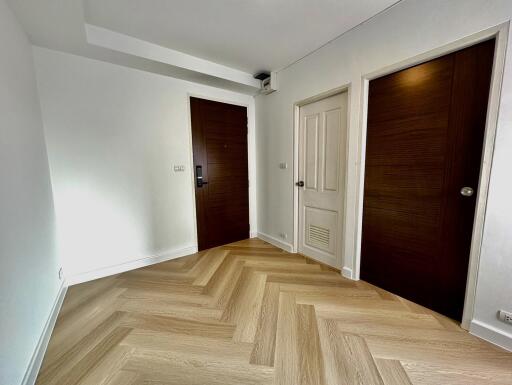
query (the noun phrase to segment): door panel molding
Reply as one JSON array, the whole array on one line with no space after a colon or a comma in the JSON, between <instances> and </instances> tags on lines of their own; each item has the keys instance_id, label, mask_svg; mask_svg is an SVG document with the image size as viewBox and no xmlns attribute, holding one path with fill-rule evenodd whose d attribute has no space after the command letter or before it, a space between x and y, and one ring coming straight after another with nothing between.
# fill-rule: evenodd
<instances>
[{"instance_id":1,"label":"door panel molding","mask_svg":"<svg viewBox=\"0 0 512 385\"><path fill-rule=\"evenodd\" d=\"M305 225L303 230L305 233L303 238L304 243L301 247L312 249L322 254L331 260L336 261L336 249L337 251L336 235L338 232L338 212L331 210L314 207L304 206L304 217ZM319 224L318 217L323 217L327 220L327 224Z\"/></svg>"},{"instance_id":2,"label":"door panel molding","mask_svg":"<svg viewBox=\"0 0 512 385\"><path fill-rule=\"evenodd\" d=\"M340 140L341 139L339 131L335 130L330 124L332 122L331 118L333 114L336 120L334 125L340 124L341 116L341 111L339 108L325 112L325 118L324 139L323 144L324 148L323 155L324 153L323 162L323 169L324 173L322 183L322 191L330 191L337 192L339 188L339 175L341 171L339 167L339 162Z\"/></svg>"},{"instance_id":3,"label":"door panel molding","mask_svg":"<svg viewBox=\"0 0 512 385\"><path fill-rule=\"evenodd\" d=\"M300 108L308 104L342 93L347 93L347 127L350 120L351 90L351 83L346 83L319 93L315 95L298 101L293 104L293 179L294 182L299 180L300 129ZM297 253L299 249L299 190L296 186L293 190L293 238L291 244L291 248L292 252ZM348 140L348 130L345 134L344 143L339 147L340 155L339 161L346 166L342 168L344 177L339 183L343 191L347 191L348 178L346 176L349 169L348 160L349 143ZM344 193L342 208L344 214L340 220L341 224L340 230L342 235L340 239L342 245L346 241L345 222L347 214L347 197ZM348 278L352 278L352 270L343 268L337 267L344 276ZM340 249L340 266L346 261L345 246Z\"/></svg>"},{"instance_id":4,"label":"door panel molding","mask_svg":"<svg viewBox=\"0 0 512 385\"><path fill-rule=\"evenodd\" d=\"M300 212L297 216L299 228L297 250L307 256L336 268L341 268L342 262L341 251L343 222L345 206L345 198L343 182L346 165L340 158L340 148L346 146L346 135L348 112L347 92L343 92L300 106L299 110L298 141L298 155L299 160L297 173L298 177L297 181L305 181L304 186L300 185L298 194L297 208Z\"/></svg>"},{"instance_id":5,"label":"door panel molding","mask_svg":"<svg viewBox=\"0 0 512 385\"><path fill-rule=\"evenodd\" d=\"M305 189L317 191L318 189L318 175L317 171L318 167L318 156L319 134L319 117L318 113L313 115L305 116L304 121L305 128L304 133L305 138L303 138L304 148L304 163L303 161L304 173ZM309 148L307 144L314 138L314 141ZM312 126L310 126L310 122L312 122Z\"/></svg>"}]
</instances>

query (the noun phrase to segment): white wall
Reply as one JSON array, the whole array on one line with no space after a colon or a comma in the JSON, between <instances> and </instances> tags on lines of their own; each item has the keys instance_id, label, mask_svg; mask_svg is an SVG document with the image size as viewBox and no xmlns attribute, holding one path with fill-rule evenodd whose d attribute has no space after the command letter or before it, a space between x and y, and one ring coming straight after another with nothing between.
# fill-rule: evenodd
<instances>
[{"instance_id":1,"label":"white wall","mask_svg":"<svg viewBox=\"0 0 512 385\"><path fill-rule=\"evenodd\" d=\"M59 263L56 256L54 211L48 164L37 92L31 46L4 0L0 0L0 214L0 384L20 384L30 361L56 298L60 285L58 274Z\"/></svg>"},{"instance_id":2,"label":"white wall","mask_svg":"<svg viewBox=\"0 0 512 385\"><path fill-rule=\"evenodd\" d=\"M154 256L164 257L192 253L197 246L195 224L194 194L192 177L189 101L188 94L248 106L249 117L250 175L254 180L255 169L254 152L254 97L248 96L141 71L36 47L34 48L38 82L54 192L59 239L65 274L73 282L102 275L120 268L136 267L139 259ZM256 183L251 183L251 229L256 231L255 189ZM185 165L185 172L173 172L173 165Z\"/></svg>"},{"instance_id":3,"label":"white wall","mask_svg":"<svg viewBox=\"0 0 512 385\"><path fill-rule=\"evenodd\" d=\"M279 233L293 234L293 169L282 170L278 168L279 162L293 163L293 104L297 102L344 85L350 85L347 175L348 180L344 262L346 268L353 269L359 241L358 228L359 215L358 202L359 165L362 118L362 76L416 56L509 20L512 16L512 2L508 0L433 0L429 1L405 0L379 16L349 32L293 65L278 73L279 91L268 96L256 97L257 121L258 176L258 231L277 238ZM475 319L487 328L496 328L500 333L512 335L512 327L501 322L495 317L499 308L512 310L512 214L510 167L512 160L512 66L511 62L512 48L508 46L507 57L500 108L495 152L491 179L477 292Z\"/></svg>"}]
</instances>

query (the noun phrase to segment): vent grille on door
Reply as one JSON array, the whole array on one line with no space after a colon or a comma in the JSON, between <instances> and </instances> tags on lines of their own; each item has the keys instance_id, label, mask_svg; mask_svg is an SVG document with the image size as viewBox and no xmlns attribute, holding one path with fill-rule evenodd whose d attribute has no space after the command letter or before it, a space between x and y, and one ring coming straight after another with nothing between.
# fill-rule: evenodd
<instances>
[{"instance_id":1,"label":"vent grille on door","mask_svg":"<svg viewBox=\"0 0 512 385\"><path fill-rule=\"evenodd\" d=\"M310 224L308 230L308 236L310 244L327 249L328 249L329 245L330 237L330 229Z\"/></svg>"}]
</instances>

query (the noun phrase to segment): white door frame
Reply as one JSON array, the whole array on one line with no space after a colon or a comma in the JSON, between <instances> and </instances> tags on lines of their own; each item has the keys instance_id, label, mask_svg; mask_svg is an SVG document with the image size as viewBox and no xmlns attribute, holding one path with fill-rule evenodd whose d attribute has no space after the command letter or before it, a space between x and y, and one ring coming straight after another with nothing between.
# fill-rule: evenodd
<instances>
[{"instance_id":1,"label":"white door frame","mask_svg":"<svg viewBox=\"0 0 512 385\"><path fill-rule=\"evenodd\" d=\"M300 133L300 108L305 105L345 92L347 92L347 132L341 134L345 135L344 161L344 171L347 176L348 164L348 130L350 119L350 109L351 87L349 83L341 86L321 93L303 100L294 103L293 108L294 117L293 142L293 181L294 185L293 196L293 227L294 225L292 250L294 253L298 252L299 232L299 189L294 183L298 181L299 173L299 155ZM345 216L342 221L342 228L341 244L345 244L345 227L346 207L347 203L346 194L344 193L342 212ZM345 247L340 247L341 257L341 261L344 261L344 253ZM346 192L347 180L345 176L343 186L344 192Z\"/></svg>"},{"instance_id":2,"label":"white door frame","mask_svg":"<svg viewBox=\"0 0 512 385\"><path fill-rule=\"evenodd\" d=\"M491 169L498 118L500 97L502 84L509 27L509 22L507 22L430 51L370 73L363 75L361 93L362 113L361 126L357 151L359 158L360 167L357 174L357 221L356 238L353 264L354 268L354 279L358 280L360 275L361 246L362 221L366 148L368 98L369 84L370 80L422 63L478 43L493 37L496 39L495 51L487 113L478 192L477 196L468 272L463 317L461 324L463 328L468 329L474 313L474 306L482 239Z\"/></svg>"}]
</instances>

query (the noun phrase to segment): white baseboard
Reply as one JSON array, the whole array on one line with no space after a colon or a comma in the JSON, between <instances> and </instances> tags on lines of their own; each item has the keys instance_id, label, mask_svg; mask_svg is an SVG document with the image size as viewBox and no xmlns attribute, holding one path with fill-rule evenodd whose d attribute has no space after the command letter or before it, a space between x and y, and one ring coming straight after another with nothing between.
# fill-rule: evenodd
<instances>
[{"instance_id":1,"label":"white baseboard","mask_svg":"<svg viewBox=\"0 0 512 385\"><path fill-rule=\"evenodd\" d=\"M274 237L264 233L258 232L258 238L259 238L279 248L291 253L293 252L293 246L290 244Z\"/></svg>"},{"instance_id":2,"label":"white baseboard","mask_svg":"<svg viewBox=\"0 0 512 385\"><path fill-rule=\"evenodd\" d=\"M256 230L255 232L251 231L250 234L250 238L254 238L258 237L258 233Z\"/></svg>"},{"instance_id":3,"label":"white baseboard","mask_svg":"<svg viewBox=\"0 0 512 385\"><path fill-rule=\"evenodd\" d=\"M483 322L476 320L472 320L469 329L470 333L489 342L509 351L512 351L512 334L503 331L493 326Z\"/></svg>"},{"instance_id":4,"label":"white baseboard","mask_svg":"<svg viewBox=\"0 0 512 385\"><path fill-rule=\"evenodd\" d=\"M352 280L353 278L353 273L352 269L351 269L347 267L343 267L341 271L343 277L347 278Z\"/></svg>"},{"instance_id":5,"label":"white baseboard","mask_svg":"<svg viewBox=\"0 0 512 385\"><path fill-rule=\"evenodd\" d=\"M124 272L155 264L177 258L196 253L198 249L197 245L169 251L164 254L146 257L111 266L73 275L66 278L69 285L70 286Z\"/></svg>"},{"instance_id":6,"label":"white baseboard","mask_svg":"<svg viewBox=\"0 0 512 385\"><path fill-rule=\"evenodd\" d=\"M21 384L24 385L34 385L44 357L49 341L65 296L68 287L65 281L63 281L43 330L35 349L26 372Z\"/></svg>"}]
</instances>

